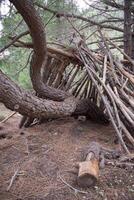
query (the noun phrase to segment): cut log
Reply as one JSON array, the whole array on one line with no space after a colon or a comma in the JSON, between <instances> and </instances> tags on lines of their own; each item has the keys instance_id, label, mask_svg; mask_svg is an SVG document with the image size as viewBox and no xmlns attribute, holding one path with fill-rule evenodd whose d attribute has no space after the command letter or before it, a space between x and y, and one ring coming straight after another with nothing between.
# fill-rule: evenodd
<instances>
[{"instance_id":1,"label":"cut log","mask_svg":"<svg viewBox=\"0 0 134 200\"><path fill-rule=\"evenodd\" d=\"M89 147L88 152L86 158L86 160L82 162L79 163L79 169L77 181L79 183L77 184L83 187L87 187L94 186L96 183L98 179L99 175L99 159L100 149L101 149L99 144L95 142L92 142Z\"/></svg>"}]
</instances>

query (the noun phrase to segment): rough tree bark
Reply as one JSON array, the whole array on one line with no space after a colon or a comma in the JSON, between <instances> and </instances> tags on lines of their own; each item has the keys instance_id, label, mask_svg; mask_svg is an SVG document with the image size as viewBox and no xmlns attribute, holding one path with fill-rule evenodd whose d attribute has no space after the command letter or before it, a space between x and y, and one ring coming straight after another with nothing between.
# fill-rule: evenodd
<instances>
[{"instance_id":1,"label":"rough tree bark","mask_svg":"<svg viewBox=\"0 0 134 200\"><path fill-rule=\"evenodd\" d=\"M127 55L131 57L132 55L132 33L131 28L132 24L131 13L132 2L131 0L127 1L129 0L124 0L124 51Z\"/></svg>"},{"instance_id":2,"label":"rough tree bark","mask_svg":"<svg viewBox=\"0 0 134 200\"><path fill-rule=\"evenodd\" d=\"M108 123L108 119L98 107L87 99L78 101L77 99L74 99L74 97L70 97L66 99L62 102L60 102L49 100L41 99L34 95L30 92L25 91L22 89L15 83L10 79L0 70L0 102L3 102L8 109L14 110L18 112L23 115L35 118L40 118L42 117L47 119L48 118L55 118L72 115L72 116L85 115L89 118L98 122L100 122L106 124Z\"/></svg>"},{"instance_id":3,"label":"rough tree bark","mask_svg":"<svg viewBox=\"0 0 134 200\"><path fill-rule=\"evenodd\" d=\"M10 0L14 5L18 11L22 16L27 24L29 28L32 39L34 52L31 62L31 76L33 87L40 98L22 89L15 83L10 79L0 70L0 101L4 103L6 107L12 110L15 110L21 114L28 117L37 118L43 117L44 118L54 118L66 116L71 115L77 115L81 113L84 114L83 107L85 107L85 115L90 115L89 110L91 114L96 111L94 116L97 120L98 116L103 123L103 119L106 119L106 124L108 121L105 116L99 109L99 108L94 105L88 100L84 101L79 101L81 100L76 99L70 94L61 90L56 89L48 86L43 83L41 76L41 69L44 65L46 61L47 57L46 42L45 34L43 25L40 18L35 9L31 0ZM52 100L45 100L50 99ZM88 105L87 102L88 101Z\"/></svg>"},{"instance_id":4,"label":"rough tree bark","mask_svg":"<svg viewBox=\"0 0 134 200\"><path fill-rule=\"evenodd\" d=\"M70 95L70 94L61 90L55 90L54 88L50 87L49 87L43 83L41 75L41 69L45 64L47 56L46 39L45 34L45 30L42 21L34 7L32 1L28 0L21 1L19 0L10 0L10 2L12 2L18 11L22 16L29 28L33 43L34 53L32 57L31 64L31 79L33 86L34 90L42 97L58 101L62 101L66 98L72 95Z\"/></svg>"},{"instance_id":5,"label":"rough tree bark","mask_svg":"<svg viewBox=\"0 0 134 200\"><path fill-rule=\"evenodd\" d=\"M76 100L72 97L66 99L65 101L61 102L54 101L50 100L41 99L34 95L30 92L25 91L22 89L15 83L10 79L0 70L0 101L4 103L6 107L12 110L16 110L18 112L23 115L28 115L26 116L37 118L35 117L55 118L63 116L71 115L71 113L75 110L76 106Z\"/></svg>"},{"instance_id":6,"label":"rough tree bark","mask_svg":"<svg viewBox=\"0 0 134 200\"><path fill-rule=\"evenodd\" d=\"M31 63L32 75L32 83L35 90L39 94L43 97L61 101L67 98L64 102L56 102L52 101L44 100L35 96L30 93L26 92L20 88L12 81L0 71L0 101L4 103L10 110L15 110L24 115L35 117L41 117L52 118L69 115L75 110L76 104L76 100L72 97L68 99L67 97L71 95L64 92L47 86L42 82L41 75L41 69L44 64L47 57L46 45L46 41L44 28L40 18L35 9L31 0L10 0L24 19L27 24L29 28L33 43L34 48L34 52Z\"/></svg>"}]
</instances>

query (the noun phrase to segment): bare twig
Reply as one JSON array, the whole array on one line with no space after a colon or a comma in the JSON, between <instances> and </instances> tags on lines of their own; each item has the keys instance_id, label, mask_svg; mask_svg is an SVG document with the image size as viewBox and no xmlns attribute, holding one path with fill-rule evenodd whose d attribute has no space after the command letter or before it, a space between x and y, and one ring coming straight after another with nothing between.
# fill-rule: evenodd
<instances>
[{"instance_id":1,"label":"bare twig","mask_svg":"<svg viewBox=\"0 0 134 200\"><path fill-rule=\"evenodd\" d=\"M11 179L9 186L7 187L7 191L9 191L13 184L13 183L15 180L19 172L19 169L17 169Z\"/></svg>"},{"instance_id":2,"label":"bare twig","mask_svg":"<svg viewBox=\"0 0 134 200\"><path fill-rule=\"evenodd\" d=\"M0 49L0 53L1 53L14 44L17 40L23 36L27 35L28 33L29 35L29 31L26 31L24 32L19 35L15 37L14 38L13 40L2 48Z\"/></svg>"},{"instance_id":3,"label":"bare twig","mask_svg":"<svg viewBox=\"0 0 134 200\"><path fill-rule=\"evenodd\" d=\"M88 192L77 189L72 186L68 183L61 177L60 173L59 171L58 176L62 182L66 185L71 189L73 190L75 194L81 193L82 194L87 194Z\"/></svg>"},{"instance_id":4,"label":"bare twig","mask_svg":"<svg viewBox=\"0 0 134 200\"><path fill-rule=\"evenodd\" d=\"M16 111L14 112L8 116L2 121L1 120L0 124L3 123L4 123L13 116L17 113Z\"/></svg>"}]
</instances>

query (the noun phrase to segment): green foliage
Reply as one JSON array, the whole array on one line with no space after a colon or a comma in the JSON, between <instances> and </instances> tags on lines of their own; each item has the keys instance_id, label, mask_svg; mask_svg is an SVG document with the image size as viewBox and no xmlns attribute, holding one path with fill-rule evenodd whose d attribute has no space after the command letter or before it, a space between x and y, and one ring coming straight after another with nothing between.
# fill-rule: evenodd
<instances>
[{"instance_id":1,"label":"green foliage","mask_svg":"<svg viewBox=\"0 0 134 200\"><path fill-rule=\"evenodd\" d=\"M30 52L30 50L21 48L17 48L12 46L13 47L8 48L0 57L0 68L15 81L17 82L22 86L26 88L32 88L29 75L29 64L27 65L25 69L23 69L25 66L27 62ZM1 20L2 28L3 26L2 32L0 35L0 49L10 42L9 36L15 36L27 30L27 27L25 23L19 13L16 13L16 11L13 7L11 11ZM60 20L57 18L53 18L47 26L46 29L47 40L51 41L51 39L55 40L64 36L65 31L67 34L69 31L68 24L64 22L66 21L64 19ZM66 1L67 0L59 0L55 1L53 0L48 0L46 4L52 8L50 9L58 10L56 11L76 12L77 8L74 2L70 0ZM39 9L40 16L41 16L44 23L45 24L52 16L52 14L48 12L45 12L41 9ZM23 41L27 42L31 40L30 36L25 36L24 38L23 36ZM43 4L46 2L43 0L39 0L35 2L38 2Z\"/></svg>"},{"instance_id":2,"label":"green foliage","mask_svg":"<svg viewBox=\"0 0 134 200\"><path fill-rule=\"evenodd\" d=\"M21 48L9 47L0 58L0 68L13 79L17 82L22 86L26 88L31 88L31 84L29 74L29 65L30 64L26 65L31 50ZM52 18L45 28L46 32L47 41L51 42L52 41L56 42L59 41L65 44L70 46L69 39L71 40L70 36L73 34L74 30L69 22L65 18L61 18L53 17L52 19L53 14L43 10L37 7L38 10L44 24L44 25ZM17 14L16 11L13 7L11 10L1 21L3 27L2 31L0 35L0 48L4 47L4 46L10 42L9 36L15 36L27 30L27 26L18 12ZM35 0L43 5L47 2L47 6L54 10L61 12L64 12L76 14L80 14L81 11L78 8L75 0L56 0L58 1L50 0ZM99 22L103 20L106 20L106 16L102 14L102 15L97 16L98 10L91 7L89 11L88 6L83 12L83 16ZM79 30L80 25L86 26L88 24L79 20L71 19L73 21L73 25ZM115 12L109 12L110 16L115 18L122 17L124 11L117 11ZM81 31L87 38L94 30L93 25L90 30L85 29ZM26 42L31 41L30 35L23 37L22 41ZM94 33L89 39L89 43L96 40ZM101 0L97 6L105 9L105 3L104 5ZM117 36L117 32L112 31L110 34L112 36ZM96 44L94 44L89 47L93 48L97 48ZM123 0L119 0L120 3ZM115 25L113 22L111 25ZM121 22L121 27L123 26ZM119 34L120 37L120 33Z\"/></svg>"},{"instance_id":3,"label":"green foliage","mask_svg":"<svg viewBox=\"0 0 134 200\"><path fill-rule=\"evenodd\" d=\"M30 88L31 86L28 69L30 65L26 66L26 69L23 69L25 66L26 65L29 54L29 51L19 48L11 47L13 48L9 48L8 51L5 52L8 54L2 57L4 58L0 59L0 69L1 69L14 80L24 87L26 88ZM21 70L22 69L24 70ZM20 71L22 72L19 72Z\"/></svg>"},{"instance_id":4,"label":"green foliage","mask_svg":"<svg viewBox=\"0 0 134 200\"><path fill-rule=\"evenodd\" d=\"M31 89L32 87L29 75L29 70L28 69L24 69L23 72L22 71L19 75L19 79L18 80L21 86L22 86L28 89Z\"/></svg>"},{"instance_id":5,"label":"green foliage","mask_svg":"<svg viewBox=\"0 0 134 200\"><path fill-rule=\"evenodd\" d=\"M14 80L24 87L27 88L31 87L30 80L29 76L28 69L24 70L20 73L16 73L20 71L26 64L29 53L29 50L27 50L20 48L11 47L6 50L0 56L0 69L1 69ZM0 36L0 48L2 48L11 41L9 38L9 36L14 36L18 35L22 32L26 30L27 30L26 24L23 21L22 23L22 18L18 13L17 15L15 9L12 9L12 12L3 18L1 22L2 26L2 32ZM29 41L29 37L25 37L25 41ZM18 27L17 25L20 23L20 24Z\"/></svg>"}]
</instances>

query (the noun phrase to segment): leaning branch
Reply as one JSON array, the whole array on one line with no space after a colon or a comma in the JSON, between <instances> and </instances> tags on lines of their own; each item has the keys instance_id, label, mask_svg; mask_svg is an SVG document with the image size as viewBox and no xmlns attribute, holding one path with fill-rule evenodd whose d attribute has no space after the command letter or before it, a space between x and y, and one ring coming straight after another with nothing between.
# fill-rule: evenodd
<instances>
[{"instance_id":1,"label":"leaning branch","mask_svg":"<svg viewBox=\"0 0 134 200\"><path fill-rule=\"evenodd\" d=\"M101 24L101 23L94 21L88 18L83 17L78 15L71 14L60 12L50 9L49 8L38 3L36 3L36 5L44 10L45 10L54 14L55 14L56 17L60 17L73 18L78 19L83 21L88 22L92 25L95 25L101 28L111 29L116 31L123 32L123 28L122 30L121 28L110 25Z\"/></svg>"}]
</instances>

